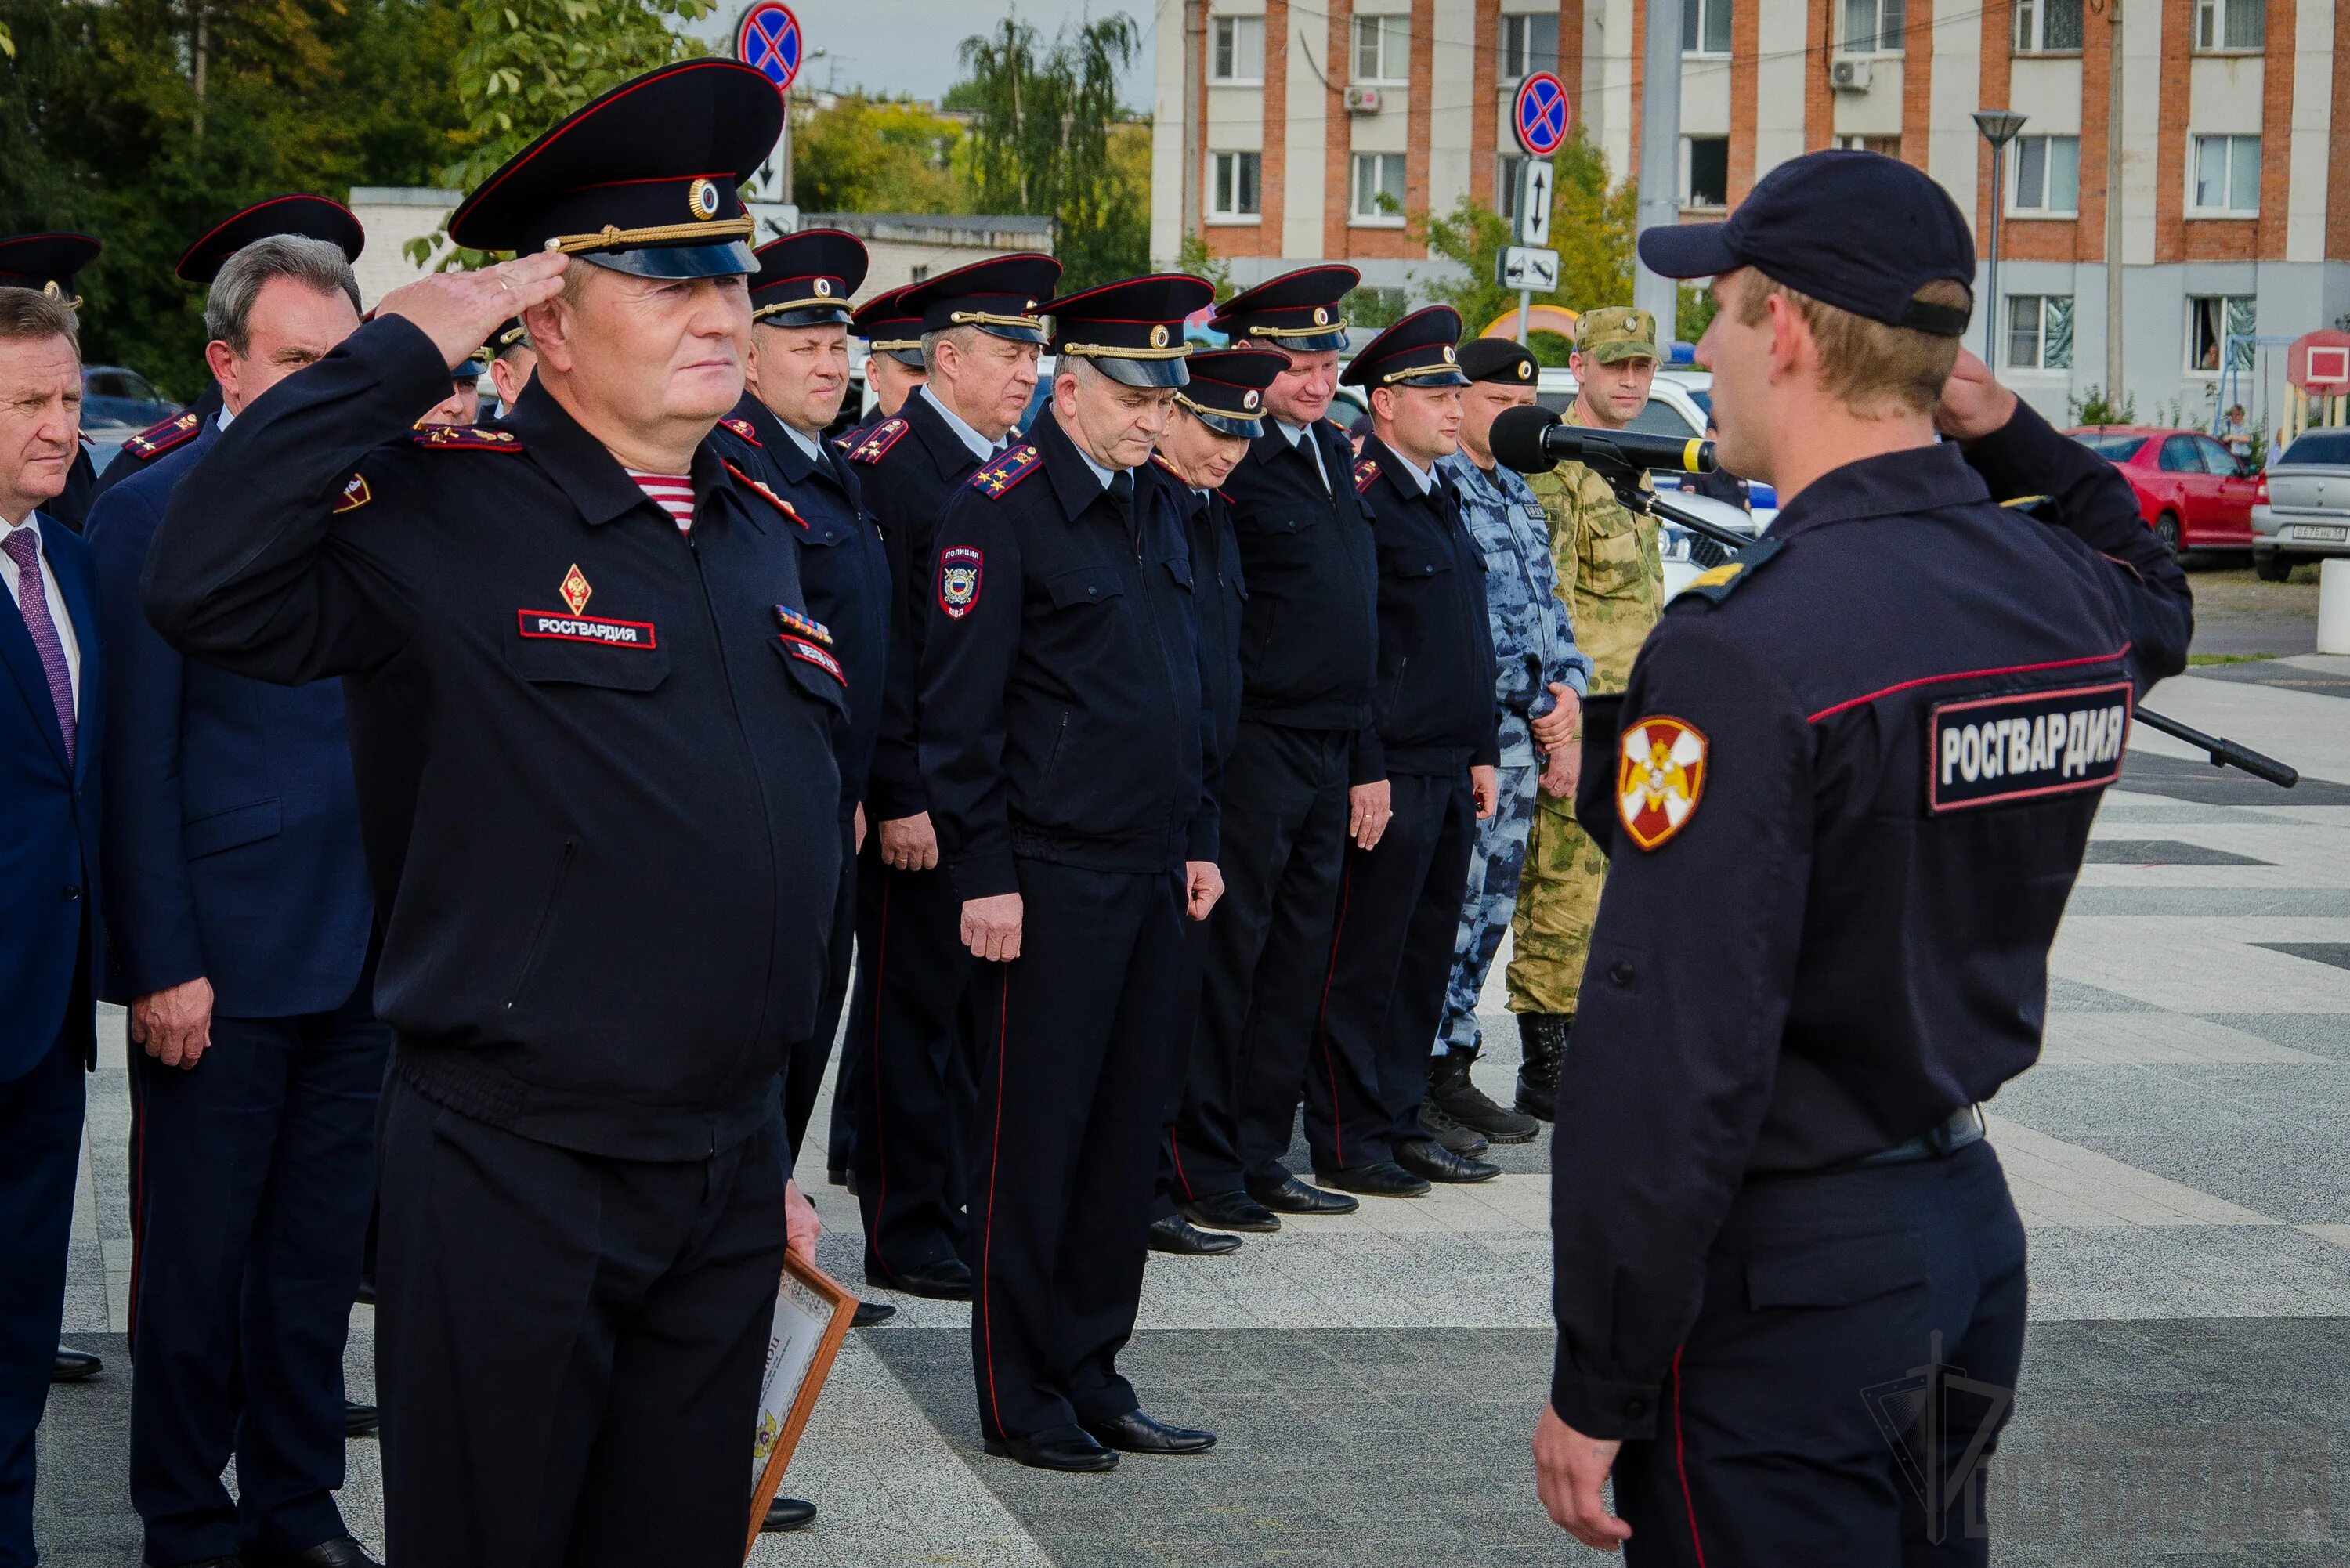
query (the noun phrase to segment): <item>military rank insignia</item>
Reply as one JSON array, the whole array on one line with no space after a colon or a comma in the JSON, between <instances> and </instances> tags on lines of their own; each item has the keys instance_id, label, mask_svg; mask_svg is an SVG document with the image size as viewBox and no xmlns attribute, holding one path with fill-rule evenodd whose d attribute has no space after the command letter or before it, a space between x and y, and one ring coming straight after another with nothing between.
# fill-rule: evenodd
<instances>
[{"instance_id":1,"label":"military rank insignia","mask_svg":"<svg viewBox=\"0 0 2350 1568\"><path fill-rule=\"evenodd\" d=\"M971 546L952 546L941 551L940 557L938 594L939 608L951 619L962 619L974 609L979 600L983 566L983 553Z\"/></svg>"},{"instance_id":2,"label":"military rank insignia","mask_svg":"<svg viewBox=\"0 0 2350 1568\"><path fill-rule=\"evenodd\" d=\"M191 410L169 418L122 441L122 451L141 462L149 461L172 450L193 437L201 428L202 421L198 414Z\"/></svg>"},{"instance_id":3,"label":"military rank insignia","mask_svg":"<svg viewBox=\"0 0 2350 1568\"><path fill-rule=\"evenodd\" d=\"M719 423L732 433L756 447L764 445L758 439L754 426L747 421L733 416L721 418Z\"/></svg>"},{"instance_id":4,"label":"military rank insignia","mask_svg":"<svg viewBox=\"0 0 2350 1568\"><path fill-rule=\"evenodd\" d=\"M369 504L371 499L371 493L364 475L354 474L347 483L331 510L331 515L340 515L356 510Z\"/></svg>"},{"instance_id":5,"label":"military rank insignia","mask_svg":"<svg viewBox=\"0 0 2350 1568\"><path fill-rule=\"evenodd\" d=\"M1706 782L1708 742L1701 732L1677 718L1656 716L1638 721L1625 730L1620 740L1617 797L1619 817L1630 839L1644 852L1658 849L1682 828L1697 808Z\"/></svg>"},{"instance_id":6,"label":"military rank insignia","mask_svg":"<svg viewBox=\"0 0 2350 1568\"><path fill-rule=\"evenodd\" d=\"M807 524L793 505L764 483L744 472L731 462L726 462L724 465L737 480L754 491L802 529L806 529Z\"/></svg>"},{"instance_id":7,"label":"military rank insignia","mask_svg":"<svg viewBox=\"0 0 2350 1568\"><path fill-rule=\"evenodd\" d=\"M905 434L910 426L903 417L891 417L874 426L848 452L849 461L868 464L876 463Z\"/></svg>"},{"instance_id":8,"label":"military rank insignia","mask_svg":"<svg viewBox=\"0 0 2350 1568\"><path fill-rule=\"evenodd\" d=\"M772 607L783 632L811 639L827 646L832 645L834 639L827 628L805 614L780 604Z\"/></svg>"},{"instance_id":9,"label":"military rank insignia","mask_svg":"<svg viewBox=\"0 0 2350 1568\"><path fill-rule=\"evenodd\" d=\"M1027 443L1011 448L975 472L969 483L971 487L993 499L1002 497L1040 466L1041 455L1037 448Z\"/></svg>"},{"instance_id":10,"label":"military rank insignia","mask_svg":"<svg viewBox=\"0 0 2350 1568\"><path fill-rule=\"evenodd\" d=\"M430 450L486 451L517 452L523 450L519 438L510 431L488 426L429 425L417 428L409 436L412 445Z\"/></svg>"},{"instance_id":11,"label":"military rank insignia","mask_svg":"<svg viewBox=\"0 0 2350 1568\"><path fill-rule=\"evenodd\" d=\"M1357 461L1353 469L1353 479L1358 493L1366 493L1378 475L1379 468L1375 459L1365 458Z\"/></svg>"}]
</instances>

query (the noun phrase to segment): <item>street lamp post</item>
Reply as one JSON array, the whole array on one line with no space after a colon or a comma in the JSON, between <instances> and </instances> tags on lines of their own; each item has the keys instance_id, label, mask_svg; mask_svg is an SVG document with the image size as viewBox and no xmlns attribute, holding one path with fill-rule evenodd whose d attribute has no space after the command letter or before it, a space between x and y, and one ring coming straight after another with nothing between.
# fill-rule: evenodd
<instances>
[{"instance_id":1,"label":"street lamp post","mask_svg":"<svg viewBox=\"0 0 2350 1568\"><path fill-rule=\"evenodd\" d=\"M1982 136L1991 144L1992 158L1992 196L1991 205L1986 289L1991 304L1986 315L1984 361L1996 371L1999 363L1995 347L1999 326L2000 299L1997 276L2001 214L2004 201L2003 151L2025 125L2027 116L2006 109L1979 109L1971 115Z\"/></svg>"}]
</instances>

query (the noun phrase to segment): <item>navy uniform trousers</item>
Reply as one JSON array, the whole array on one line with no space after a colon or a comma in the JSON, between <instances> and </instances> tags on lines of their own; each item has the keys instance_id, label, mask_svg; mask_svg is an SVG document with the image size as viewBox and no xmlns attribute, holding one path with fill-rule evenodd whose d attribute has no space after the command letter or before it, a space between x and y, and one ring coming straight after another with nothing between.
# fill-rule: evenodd
<instances>
[{"instance_id":1,"label":"navy uniform trousers","mask_svg":"<svg viewBox=\"0 0 2350 1568\"><path fill-rule=\"evenodd\" d=\"M1243 1188L1244 1176L1274 1173L1289 1146L1329 951L1329 937L1345 855L1354 732L1304 730L1243 719L1222 774L1218 864L1227 888L1213 913L1197 1031L1170 1150L1176 1199L1186 1201Z\"/></svg>"},{"instance_id":2,"label":"navy uniform trousers","mask_svg":"<svg viewBox=\"0 0 2350 1568\"><path fill-rule=\"evenodd\" d=\"M28 1568L36 1562L31 1521L36 1479L36 1433L47 1401L64 1301L69 1234L86 1094L85 1055L73 1030L68 1028L27 1073L0 1085L0 1255L5 1261L0 1275L0 1566ZM87 1017L90 1002L86 978L75 983L68 1017Z\"/></svg>"},{"instance_id":3,"label":"navy uniform trousers","mask_svg":"<svg viewBox=\"0 0 2350 1568\"><path fill-rule=\"evenodd\" d=\"M970 1243L977 1284L972 1326L973 1363L982 1427L989 1438L1033 1438L1134 1411L1138 1397L1114 1364L1132 1332L1140 1293L1159 1131L1170 1086L1184 920L1180 878L1174 873L1104 873L1024 857L1016 861L1024 909L1021 956L1010 964L984 965L973 986L983 1054Z\"/></svg>"},{"instance_id":4,"label":"navy uniform trousers","mask_svg":"<svg viewBox=\"0 0 2350 1568\"><path fill-rule=\"evenodd\" d=\"M1991 1145L1983 1140L1939 1159L1833 1174L1750 1179L1739 1194L1708 1259L1700 1314L1668 1378L1655 1438L1626 1443L1614 1469L1614 1506L1634 1530L1624 1554L1631 1568L1713 1563L1905 1564L1907 1568L1980 1568L1988 1562L1981 1469L1965 1460L1970 1444L2005 1416L2004 1407L1964 1384L2015 1388L2026 1316L2025 1238ZM1931 1450L1917 1426L1930 1410L1941 1430Z\"/></svg>"},{"instance_id":5,"label":"navy uniform trousers","mask_svg":"<svg viewBox=\"0 0 2350 1568\"><path fill-rule=\"evenodd\" d=\"M795 1168L830 1054L839 1029L851 985L859 877L853 815L840 821L842 877L837 892L828 947L828 967L812 1034L790 1046L783 1092L787 1171ZM843 1063L843 1086L836 1087L836 1096L846 1096L847 1062Z\"/></svg>"},{"instance_id":6,"label":"navy uniform trousers","mask_svg":"<svg viewBox=\"0 0 2350 1568\"><path fill-rule=\"evenodd\" d=\"M944 867L909 872L882 866L875 831L859 860L858 989L843 1056L859 1055L854 1107L858 1116L848 1157L866 1231L866 1269L876 1282L886 1284L896 1271L931 1268L964 1253L969 1146L977 1093L971 1018L964 1007L976 962L960 939L961 903Z\"/></svg>"},{"instance_id":7,"label":"navy uniform trousers","mask_svg":"<svg viewBox=\"0 0 2350 1568\"><path fill-rule=\"evenodd\" d=\"M447 1568L738 1568L749 1514L757 1391L786 1243L781 1116L702 1160L641 1161L578 1153L495 1127L425 1099L395 1070L384 1122L378 1358L390 1562Z\"/></svg>"},{"instance_id":8,"label":"navy uniform trousers","mask_svg":"<svg viewBox=\"0 0 2350 1568\"><path fill-rule=\"evenodd\" d=\"M1428 1137L1418 1116L1428 1084L1430 1048L1441 1019L1477 826L1471 781L1465 767L1444 776L1390 772L1392 817L1374 849L1348 848L1305 1087L1305 1127L1315 1170L1330 1172L1392 1159L1397 1144Z\"/></svg>"},{"instance_id":9,"label":"navy uniform trousers","mask_svg":"<svg viewBox=\"0 0 2350 1568\"><path fill-rule=\"evenodd\" d=\"M370 1011L371 964L340 1008L293 1018L213 1017L209 1047L192 1068L167 1066L131 1046L133 1209L138 1219L130 1291L134 1376L131 1387L130 1497L145 1524L145 1561L168 1565L256 1552L297 1552L348 1533L333 1496L345 1479L343 1355L373 1196L374 1131L390 1035ZM234 1452L238 1490L232 1498L221 1477Z\"/></svg>"}]
</instances>

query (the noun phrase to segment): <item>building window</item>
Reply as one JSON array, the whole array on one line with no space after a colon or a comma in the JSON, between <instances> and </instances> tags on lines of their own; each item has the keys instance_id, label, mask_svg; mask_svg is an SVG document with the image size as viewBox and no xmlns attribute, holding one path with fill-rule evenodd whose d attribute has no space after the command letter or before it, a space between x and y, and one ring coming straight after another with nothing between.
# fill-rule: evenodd
<instances>
[{"instance_id":1,"label":"building window","mask_svg":"<svg viewBox=\"0 0 2350 1568\"><path fill-rule=\"evenodd\" d=\"M1834 146L1840 150L1864 151L1897 159L1900 158L1902 141L1898 135L1886 136L1846 134L1834 137Z\"/></svg>"},{"instance_id":2,"label":"building window","mask_svg":"<svg viewBox=\"0 0 2350 1568\"><path fill-rule=\"evenodd\" d=\"M2015 0L2014 51L2019 54L2078 52L2082 47L2082 0Z\"/></svg>"},{"instance_id":3,"label":"building window","mask_svg":"<svg viewBox=\"0 0 2350 1568\"><path fill-rule=\"evenodd\" d=\"M2016 295L2008 296L2008 338L2007 367L2022 370L2061 370L2072 368L2074 296Z\"/></svg>"},{"instance_id":4,"label":"building window","mask_svg":"<svg viewBox=\"0 0 2350 1568\"><path fill-rule=\"evenodd\" d=\"M1520 170L1526 159L1519 155L1505 155L1497 159L1497 174L1499 182L1495 205L1497 213L1506 221L1514 223L1516 217L1516 199Z\"/></svg>"},{"instance_id":5,"label":"building window","mask_svg":"<svg viewBox=\"0 0 2350 1568\"><path fill-rule=\"evenodd\" d=\"M1722 208L1728 206L1728 139L1724 137L1684 137L1681 143L1681 205L1693 208Z\"/></svg>"},{"instance_id":6,"label":"building window","mask_svg":"<svg viewBox=\"0 0 2350 1568\"><path fill-rule=\"evenodd\" d=\"M1262 154L1256 151L1222 151L1211 153L1211 217L1217 218L1254 218L1261 213L1260 185Z\"/></svg>"},{"instance_id":7,"label":"building window","mask_svg":"<svg viewBox=\"0 0 2350 1568\"><path fill-rule=\"evenodd\" d=\"M2008 211L2016 215L2046 216L2074 216L2078 210L2078 138L2074 136L2024 136L2015 139L2007 155L2010 172Z\"/></svg>"},{"instance_id":8,"label":"building window","mask_svg":"<svg viewBox=\"0 0 2350 1568\"><path fill-rule=\"evenodd\" d=\"M1354 19L1354 82L1406 84L1409 78L1409 18L1408 15L1357 16Z\"/></svg>"},{"instance_id":9,"label":"building window","mask_svg":"<svg viewBox=\"0 0 2350 1568\"><path fill-rule=\"evenodd\" d=\"M1848 54L1898 53L1902 51L1906 13L1906 0L1845 0L1840 49Z\"/></svg>"},{"instance_id":10,"label":"building window","mask_svg":"<svg viewBox=\"0 0 2350 1568\"><path fill-rule=\"evenodd\" d=\"M2186 368L2192 372L2217 373L2220 369L2223 344L2228 346L2229 369L2250 371L2253 365L2254 345L2250 341L2256 326L2255 298L2247 295L2219 296L2189 296Z\"/></svg>"},{"instance_id":11,"label":"building window","mask_svg":"<svg viewBox=\"0 0 2350 1568\"><path fill-rule=\"evenodd\" d=\"M1728 55L1731 49L1731 16L1732 0L1682 0L1682 52L1690 55Z\"/></svg>"},{"instance_id":12,"label":"building window","mask_svg":"<svg viewBox=\"0 0 2350 1568\"><path fill-rule=\"evenodd\" d=\"M1352 158L1352 221L1357 223L1402 223L1404 213L1406 160L1403 153L1357 153Z\"/></svg>"},{"instance_id":13,"label":"building window","mask_svg":"<svg viewBox=\"0 0 2350 1568\"><path fill-rule=\"evenodd\" d=\"M2219 135L2191 137L2189 212L2203 214L2251 215L2259 211L2261 164L2261 139L2256 136Z\"/></svg>"},{"instance_id":14,"label":"building window","mask_svg":"<svg viewBox=\"0 0 2350 1568\"><path fill-rule=\"evenodd\" d=\"M1555 12L1503 16L1502 19L1501 80L1513 83L1536 72L1555 70L1557 59L1558 18Z\"/></svg>"},{"instance_id":15,"label":"building window","mask_svg":"<svg viewBox=\"0 0 2350 1568\"><path fill-rule=\"evenodd\" d=\"M2264 47L2264 22L2266 0L2196 0L2191 44L2197 52L2261 51Z\"/></svg>"},{"instance_id":16,"label":"building window","mask_svg":"<svg viewBox=\"0 0 2350 1568\"><path fill-rule=\"evenodd\" d=\"M1224 84L1261 84L1263 68L1263 19L1259 16L1219 16L1212 18L1211 26L1211 80Z\"/></svg>"}]
</instances>

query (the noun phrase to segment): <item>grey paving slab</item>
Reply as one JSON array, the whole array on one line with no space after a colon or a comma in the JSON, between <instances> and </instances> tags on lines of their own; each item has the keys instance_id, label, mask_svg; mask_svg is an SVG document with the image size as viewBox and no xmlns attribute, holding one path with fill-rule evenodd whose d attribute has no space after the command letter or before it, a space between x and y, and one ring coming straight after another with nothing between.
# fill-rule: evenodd
<instances>
[{"instance_id":1,"label":"grey paving slab","mask_svg":"<svg viewBox=\"0 0 2350 1568\"><path fill-rule=\"evenodd\" d=\"M2350 1063L2350 1014L2247 1012L2208 1014L2211 1022L2294 1049Z\"/></svg>"},{"instance_id":2,"label":"grey paving slab","mask_svg":"<svg viewBox=\"0 0 2350 1568\"><path fill-rule=\"evenodd\" d=\"M2316 888L2125 887L2090 885L2077 884L2065 908L2068 918L2096 917L2149 917L2210 918L2265 917L2350 918L2350 890Z\"/></svg>"},{"instance_id":3,"label":"grey paving slab","mask_svg":"<svg viewBox=\"0 0 2350 1568\"><path fill-rule=\"evenodd\" d=\"M2340 969L2350 969L2350 943L2316 943L2266 942L2254 944L2269 950Z\"/></svg>"},{"instance_id":4,"label":"grey paving slab","mask_svg":"<svg viewBox=\"0 0 2350 1568\"><path fill-rule=\"evenodd\" d=\"M2151 1003L2084 982L2052 974L2048 981L2048 1010L2051 1013L2074 1012L2158 1012Z\"/></svg>"},{"instance_id":5,"label":"grey paving slab","mask_svg":"<svg viewBox=\"0 0 2350 1568\"><path fill-rule=\"evenodd\" d=\"M2204 846L2176 840L2097 837L2088 843L2085 864L2149 865L2264 866L2273 863Z\"/></svg>"},{"instance_id":6,"label":"grey paving slab","mask_svg":"<svg viewBox=\"0 0 2350 1568\"><path fill-rule=\"evenodd\" d=\"M2137 1228L2049 1228L2031 1231L2032 1310L2035 1322L2143 1320L2187 1317L2350 1317L2350 1250L2286 1225Z\"/></svg>"},{"instance_id":7,"label":"grey paving slab","mask_svg":"<svg viewBox=\"0 0 2350 1568\"><path fill-rule=\"evenodd\" d=\"M2289 792L2231 768L2213 768L2208 762L2160 755L2133 746L2126 753L2121 783L2126 789L2217 805L2263 806L2290 803L2298 805L2350 805L2350 785L2306 776Z\"/></svg>"}]
</instances>

